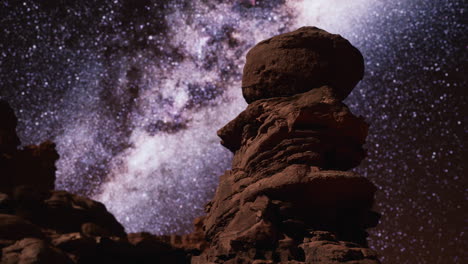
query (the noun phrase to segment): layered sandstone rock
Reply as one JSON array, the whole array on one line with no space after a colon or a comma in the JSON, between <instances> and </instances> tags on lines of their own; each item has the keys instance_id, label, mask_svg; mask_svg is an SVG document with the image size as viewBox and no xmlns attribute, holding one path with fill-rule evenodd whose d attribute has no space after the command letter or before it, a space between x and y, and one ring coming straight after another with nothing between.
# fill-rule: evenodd
<instances>
[{"instance_id":1,"label":"layered sandstone rock","mask_svg":"<svg viewBox=\"0 0 468 264\"><path fill-rule=\"evenodd\" d=\"M213 199L206 207L204 223L205 237L210 246L199 255L192 258L192 264L221 263L351 263L357 264L379 263L375 253L367 248L366 229L377 225L380 215L372 211L376 188L368 179L346 170L356 167L365 156L364 145L368 127L363 118L354 116L342 101L362 77L363 67L362 57L358 50L341 37L315 28L302 28L293 32L277 36L256 45L248 54L244 70L243 87L244 96L249 104L247 108L218 132L224 146L234 153L232 168L220 177L220 182Z\"/></svg>"},{"instance_id":2,"label":"layered sandstone rock","mask_svg":"<svg viewBox=\"0 0 468 264\"><path fill-rule=\"evenodd\" d=\"M56 152L54 144L50 142L18 149L20 143L16 133L17 120L11 108L4 102L0 102L0 263L190 263L194 264L227 263L265 264L270 263L326 263L379 264L376 253L367 247L366 229L377 225L380 215L372 211L376 188L370 181L348 170L357 166L365 156L364 145L368 127L363 118L354 116L342 101L362 77L363 63L361 54L345 39L316 28L307 27L263 41L249 52L244 70L243 93L250 106L218 132L224 146L234 153L232 168L220 177L220 183L213 199L206 207L206 216L196 219L194 233L186 235L158 236L147 233L126 234L124 228L102 204L85 197L54 189Z\"/></svg>"},{"instance_id":3,"label":"layered sandstone rock","mask_svg":"<svg viewBox=\"0 0 468 264\"><path fill-rule=\"evenodd\" d=\"M62 264L73 264L72 260L63 252L46 242L46 241L34 238L25 238L7 247L3 248L2 253L2 264L30 263L39 264L48 264L53 263Z\"/></svg>"}]
</instances>

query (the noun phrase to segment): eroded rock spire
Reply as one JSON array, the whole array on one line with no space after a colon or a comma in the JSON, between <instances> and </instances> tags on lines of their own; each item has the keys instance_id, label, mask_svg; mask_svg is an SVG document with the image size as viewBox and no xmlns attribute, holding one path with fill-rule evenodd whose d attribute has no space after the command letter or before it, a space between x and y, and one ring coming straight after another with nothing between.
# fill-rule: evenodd
<instances>
[{"instance_id":1,"label":"eroded rock spire","mask_svg":"<svg viewBox=\"0 0 468 264\"><path fill-rule=\"evenodd\" d=\"M222 144L234 153L232 168L220 177L220 183L213 199L207 206L204 229L209 246L201 255L192 258L193 264L210 263L329 263L379 263L375 253L367 248L366 229L378 225L379 214L372 211L376 188L369 180L352 172L345 171L358 166L366 154L363 146L369 127L362 118L354 116L342 101L363 76L363 59L361 53L345 39L314 27L304 27L292 32L280 35L261 42L248 51L242 86L244 96L249 105L241 114L218 131Z\"/></svg>"}]
</instances>

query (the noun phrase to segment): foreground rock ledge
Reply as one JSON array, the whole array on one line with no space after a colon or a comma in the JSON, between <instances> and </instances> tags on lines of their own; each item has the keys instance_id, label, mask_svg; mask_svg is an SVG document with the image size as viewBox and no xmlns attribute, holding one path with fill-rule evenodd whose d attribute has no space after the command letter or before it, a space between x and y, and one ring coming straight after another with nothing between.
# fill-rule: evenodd
<instances>
[{"instance_id":1,"label":"foreground rock ledge","mask_svg":"<svg viewBox=\"0 0 468 264\"><path fill-rule=\"evenodd\" d=\"M38 146L28 146L18 150L20 142L16 134L17 119L12 109L6 102L0 101L0 264L24 264L28 263L47 264L77 263L81 264L108 263L118 264L171 263L190 263L191 255L199 253L205 244L200 221L196 222L197 229L193 234L182 236L157 236L146 233L127 234L122 226L102 203L64 191L54 190L55 174L55 162L59 157L52 142L45 142Z\"/></svg>"}]
</instances>

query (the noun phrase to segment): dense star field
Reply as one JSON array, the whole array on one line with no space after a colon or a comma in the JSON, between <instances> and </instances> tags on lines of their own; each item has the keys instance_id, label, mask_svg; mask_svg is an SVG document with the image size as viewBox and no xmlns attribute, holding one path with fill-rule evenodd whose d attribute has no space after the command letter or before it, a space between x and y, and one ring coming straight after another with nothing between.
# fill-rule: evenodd
<instances>
[{"instance_id":1,"label":"dense star field","mask_svg":"<svg viewBox=\"0 0 468 264\"><path fill-rule=\"evenodd\" d=\"M368 157L356 170L373 181L379 188L376 207L383 215L380 225L371 231L370 246L380 252L382 263L466 263L466 181L467 83L467 29L466 8L461 0L404 0L400 1L340 0L269 1L143 0L87 1L8 1L0 1L0 98L10 101L19 119L18 132L24 145L38 143L47 139L55 141L61 157L57 164L57 188L90 196L105 203L130 232L146 230L159 234L190 232L192 218L203 214L203 206L213 195L220 174L230 166L231 154L219 144L216 131L245 108L246 104L241 95L241 74L246 51L260 40L307 25L313 25L343 36L363 52L366 64L365 76L346 101L355 114L363 115L371 126L367 143Z\"/></svg>"}]
</instances>

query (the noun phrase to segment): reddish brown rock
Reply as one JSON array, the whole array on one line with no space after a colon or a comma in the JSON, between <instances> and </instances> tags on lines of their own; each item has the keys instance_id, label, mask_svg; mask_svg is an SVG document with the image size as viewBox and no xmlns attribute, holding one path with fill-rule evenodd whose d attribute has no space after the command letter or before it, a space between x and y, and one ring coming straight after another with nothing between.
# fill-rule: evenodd
<instances>
[{"instance_id":1,"label":"reddish brown rock","mask_svg":"<svg viewBox=\"0 0 468 264\"><path fill-rule=\"evenodd\" d=\"M188 252L193 253L198 253L204 250L208 246L203 229L203 225L204 217L198 217L193 221L194 227L194 231L191 233L183 235L177 235L161 236L160 238L174 247L177 248L183 249Z\"/></svg>"},{"instance_id":2,"label":"reddish brown rock","mask_svg":"<svg viewBox=\"0 0 468 264\"><path fill-rule=\"evenodd\" d=\"M367 248L366 229L377 225L380 215L372 211L376 188L368 179L346 170L356 167L366 155L363 145L367 136L368 126L361 117L354 116L342 101L362 76L363 64L361 54L345 40L315 28L303 28L296 31L278 36L260 43L248 53L247 63L244 69L243 90L246 100L250 103L245 111L218 131L222 144L234 153L232 168L222 175L214 197L205 208L207 214L203 221L205 236L209 246L199 255L192 257L192 264L231 263L324 263L378 264L376 254Z\"/></svg>"},{"instance_id":3,"label":"reddish brown rock","mask_svg":"<svg viewBox=\"0 0 468 264\"><path fill-rule=\"evenodd\" d=\"M84 264L113 263L123 264L128 263L146 263L144 262L140 262L139 259L146 256L140 256L132 244L129 243L126 238L112 237L106 237L96 236L92 237L78 233L69 233L67 234L52 234L51 236L53 245L69 255L73 262L74 263Z\"/></svg>"},{"instance_id":4,"label":"reddish brown rock","mask_svg":"<svg viewBox=\"0 0 468 264\"><path fill-rule=\"evenodd\" d=\"M53 263L62 264L71 264L73 263L69 257L64 253L46 242L42 240L34 238L25 238L8 247L3 248L2 253L1 264L49 264Z\"/></svg>"},{"instance_id":5,"label":"reddish brown rock","mask_svg":"<svg viewBox=\"0 0 468 264\"><path fill-rule=\"evenodd\" d=\"M288 97L282 97L260 100L251 104L238 116L217 132L223 145L235 153L233 161L233 169L240 168L247 171L252 171L256 174L269 173L280 170L290 164L307 164L325 169L340 169L345 170L357 166L365 156L365 152L362 146L367 135L368 126L362 118L354 116L344 104L335 98L331 87L325 86L303 93Z\"/></svg>"},{"instance_id":6,"label":"reddish brown rock","mask_svg":"<svg viewBox=\"0 0 468 264\"><path fill-rule=\"evenodd\" d=\"M364 62L361 53L345 39L339 35L331 34L315 27L302 27L295 31L279 35L263 41L254 46L247 54L246 62L243 73L242 86L243 95L248 103L267 98L292 95L305 92L326 85L333 86L336 97L341 100L345 98L362 78L364 71Z\"/></svg>"},{"instance_id":7,"label":"reddish brown rock","mask_svg":"<svg viewBox=\"0 0 468 264\"><path fill-rule=\"evenodd\" d=\"M118 222L112 214L108 212L105 206L101 203L82 196L72 194L65 191L51 191L49 197L43 201L44 203L46 218L42 218L43 225L63 233L83 231L87 236L114 236L121 237L126 236L123 226Z\"/></svg>"},{"instance_id":8,"label":"reddish brown rock","mask_svg":"<svg viewBox=\"0 0 468 264\"><path fill-rule=\"evenodd\" d=\"M47 141L37 146L28 146L22 149L16 149L20 143L15 131L17 122L15 115L7 103L0 102L0 233L1 263L15 264L20 263L58 263L94 264L109 263L119 264L170 263L189 263L191 254L202 252L206 245L201 221L196 222L196 233L182 236L170 236L163 238L148 234L130 235L128 240L124 228L106 208L103 204L88 198L63 191L54 190L55 172L55 162L59 157L52 142Z\"/></svg>"},{"instance_id":9,"label":"reddish brown rock","mask_svg":"<svg viewBox=\"0 0 468 264\"><path fill-rule=\"evenodd\" d=\"M4 212L26 219L43 228L54 230L59 233L81 232L87 236L93 236L112 237L110 236L122 237L126 236L123 226L118 222L112 214L108 212L104 205L101 203L82 196L72 194L65 191L52 191L44 192L36 190L29 186L20 186L15 189L12 198L4 194L0 195L4 197Z\"/></svg>"},{"instance_id":10,"label":"reddish brown rock","mask_svg":"<svg viewBox=\"0 0 468 264\"><path fill-rule=\"evenodd\" d=\"M345 40L315 28L303 28L294 32L278 36L259 44L249 53L244 75L243 91L250 106L218 132L224 146L234 153L232 168L220 177L220 183L213 199L206 207L206 216L196 219L194 233L186 235L158 236L147 233L126 234L124 229L102 203L63 191L52 190L55 177L55 161L58 157L53 144L47 143L18 150L15 138L16 118L7 104L0 105L0 116L6 117L0 127L0 196L0 232L1 263L133 263L252 264L285 263L291 264L320 263L379 264L376 254L367 247L366 229L377 225L380 215L372 211L376 188L369 180L354 173L345 171L358 165L365 156L364 145L368 127L363 118L354 116L342 101L362 76L362 58L359 52Z\"/></svg>"},{"instance_id":11,"label":"reddish brown rock","mask_svg":"<svg viewBox=\"0 0 468 264\"><path fill-rule=\"evenodd\" d=\"M348 242L338 240L333 233L321 231L310 232L310 237L304 240L304 242L300 246L304 251L305 259L305 263L317 264L324 263L334 264L347 263L372 264L379 264L376 253L367 248L364 248L360 245Z\"/></svg>"},{"instance_id":12,"label":"reddish brown rock","mask_svg":"<svg viewBox=\"0 0 468 264\"><path fill-rule=\"evenodd\" d=\"M135 252L137 263L171 263L190 264L190 254L183 248L174 247L167 239L169 237L159 237L148 233L142 232L144 233L137 233L129 234L128 238L131 244L135 246Z\"/></svg>"},{"instance_id":13,"label":"reddish brown rock","mask_svg":"<svg viewBox=\"0 0 468 264\"><path fill-rule=\"evenodd\" d=\"M71 258L73 262L78 263L82 263L86 260L94 259L98 254L98 241L94 238L86 237L79 233L68 233L66 234L51 234L51 244L57 248L68 254Z\"/></svg>"},{"instance_id":14,"label":"reddish brown rock","mask_svg":"<svg viewBox=\"0 0 468 264\"><path fill-rule=\"evenodd\" d=\"M34 244L33 250L39 250L39 254L50 254L57 251L70 257L71 263L140 263L134 261L139 257L133 245L129 243L122 225L107 211L103 204L81 196L71 194L64 191L51 191L47 192L35 191L31 186L20 186L15 189L12 197L2 194L9 214L0 215L0 242L0 248L6 248L24 238L31 237L40 238L46 244ZM12 250L8 249L8 258L5 263L24 263L19 261L29 254L23 253L31 251L29 246L23 250L21 245ZM67 263L65 262L36 262L40 263ZM143 256L152 261L151 256Z\"/></svg>"}]
</instances>

